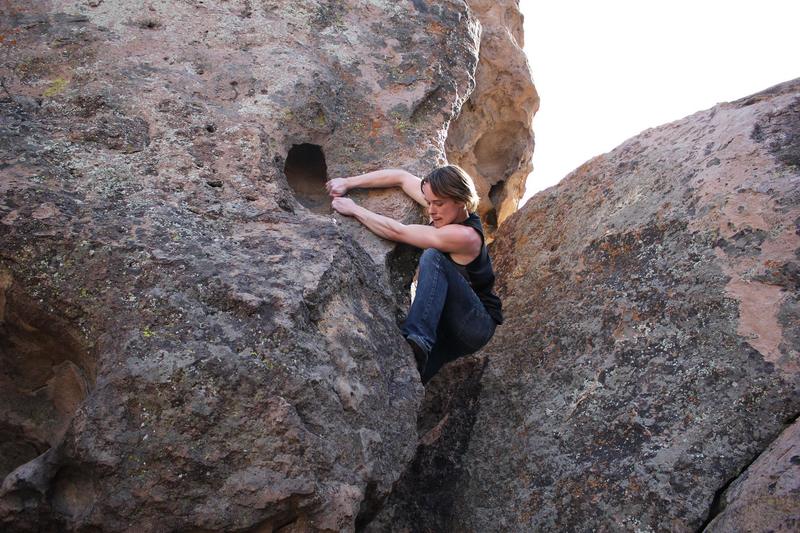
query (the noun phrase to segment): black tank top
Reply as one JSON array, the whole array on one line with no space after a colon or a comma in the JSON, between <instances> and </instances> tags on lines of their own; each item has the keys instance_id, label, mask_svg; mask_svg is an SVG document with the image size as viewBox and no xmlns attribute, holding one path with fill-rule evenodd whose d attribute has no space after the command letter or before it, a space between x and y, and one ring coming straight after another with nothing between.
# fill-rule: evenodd
<instances>
[{"instance_id":1,"label":"black tank top","mask_svg":"<svg viewBox=\"0 0 800 533\"><path fill-rule=\"evenodd\" d=\"M484 239L483 229L479 216L474 213L470 213L467 219L459 223L473 228L481 235L482 245L479 255L467 265L461 265L452 260L450 254L446 254L471 286L483 304L487 312L497 324L503 324L502 305L500 298L492 291L495 279L492 265Z\"/></svg>"}]
</instances>

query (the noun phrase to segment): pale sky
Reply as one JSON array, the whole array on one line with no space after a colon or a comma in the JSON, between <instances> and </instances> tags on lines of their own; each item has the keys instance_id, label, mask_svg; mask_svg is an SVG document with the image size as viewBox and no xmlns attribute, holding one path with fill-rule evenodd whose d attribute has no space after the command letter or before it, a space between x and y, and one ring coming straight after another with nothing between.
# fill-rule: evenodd
<instances>
[{"instance_id":1,"label":"pale sky","mask_svg":"<svg viewBox=\"0 0 800 533\"><path fill-rule=\"evenodd\" d=\"M673 121L725 101L734 100L800 76L800 1L674 0L670 2L562 0L519 0L524 19L525 49L542 105L533 122L536 141L533 162L534 166L523 202L534 193L555 184L585 161L608 151L647 128Z\"/></svg>"}]
</instances>

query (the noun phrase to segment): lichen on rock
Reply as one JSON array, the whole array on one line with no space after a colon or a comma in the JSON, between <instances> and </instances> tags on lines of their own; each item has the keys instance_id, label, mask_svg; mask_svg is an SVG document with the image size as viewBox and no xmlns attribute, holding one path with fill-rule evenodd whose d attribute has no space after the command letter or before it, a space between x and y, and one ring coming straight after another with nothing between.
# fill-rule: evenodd
<instances>
[{"instance_id":1,"label":"lichen on rock","mask_svg":"<svg viewBox=\"0 0 800 533\"><path fill-rule=\"evenodd\" d=\"M506 320L464 378L457 367L441 374L439 388L480 375L479 387L456 392L439 416L438 438L419 444L416 463L429 465L426 480L448 475L448 486L419 496L411 491L394 502L385 521L414 519L419 525L454 531L634 530L641 531L697 531L711 518L716 496L771 444L800 411L800 348L797 274L800 269L800 202L797 167L793 162L800 81L791 81L742 100L721 105L645 132L582 165L555 187L539 193L500 227L492 249ZM756 515L764 500L740 498L742 487L725 493L732 506L715 523ZM770 523L789 524L796 518L797 493L781 489L782 513ZM447 505L426 508L424 499L446 498Z\"/></svg>"},{"instance_id":2,"label":"lichen on rock","mask_svg":"<svg viewBox=\"0 0 800 533\"><path fill-rule=\"evenodd\" d=\"M4 163L0 183L0 357L8 375L0 386L19 407L2 409L3 486L0 495L0 527L19 530L212 531L292 529L352 530L360 514L379 505L414 455L421 389L411 353L397 328L400 286L409 276L407 255L348 220L333 215L318 193L326 178L397 165L421 174L444 161L446 129L473 89L480 26L463 1L445 0L436 3L336 2L150 2L54 0L46 2L6 1L0 9L1 42L0 149ZM361 204L407 222L420 220L420 210L399 192L356 193ZM22 368L34 353L42 363Z\"/></svg>"}]
</instances>

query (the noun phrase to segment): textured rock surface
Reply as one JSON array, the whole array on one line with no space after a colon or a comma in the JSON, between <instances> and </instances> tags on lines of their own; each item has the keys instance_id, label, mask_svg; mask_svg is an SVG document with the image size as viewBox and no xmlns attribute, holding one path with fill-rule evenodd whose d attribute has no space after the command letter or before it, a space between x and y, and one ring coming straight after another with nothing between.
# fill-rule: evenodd
<instances>
[{"instance_id":1,"label":"textured rock surface","mask_svg":"<svg viewBox=\"0 0 800 533\"><path fill-rule=\"evenodd\" d=\"M398 481L379 512L369 523L365 531L376 532L459 531L453 525L452 512L459 495L458 487L465 473L464 457L476 419L481 388L481 381L486 363L486 357L471 356L446 365L425 388L425 398L418 421L417 430L420 438L415 459Z\"/></svg>"},{"instance_id":2,"label":"textured rock surface","mask_svg":"<svg viewBox=\"0 0 800 533\"><path fill-rule=\"evenodd\" d=\"M516 0L491 1L487 0L468 0L468 4L480 21L482 27L479 64L477 69L475 89L457 117L450 125L446 144L448 160L463 167L474 177L481 200L479 210L488 236L492 238L498 225L517 210L519 201L524 193L526 180L531 171L534 139L531 123L540 103L523 50L523 20Z\"/></svg>"},{"instance_id":3,"label":"textured rock surface","mask_svg":"<svg viewBox=\"0 0 800 533\"><path fill-rule=\"evenodd\" d=\"M500 230L494 254L509 319L487 349L490 362L484 374L478 415L465 462L468 471L454 523L471 529L584 529L695 530L706 521L715 493L752 461L800 411L800 304L798 296L800 257L800 81L794 81L742 100L720 106L646 132L580 167L559 185L536 196Z\"/></svg>"},{"instance_id":4,"label":"textured rock surface","mask_svg":"<svg viewBox=\"0 0 800 533\"><path fill-rule=\"evenodd\" d=\"M396 328L397 303L386 281L402 279L405 257L350 221L334 222L322 195L325 176L352 174L392 164L422 173L443 160L447 125L474 86L479 26L462 2L315 2L261 1L151 2L54 0L5 2L0 7L1 86L0 99L0 380L0 467L5 478L0 495L0 528L42 531L98 527L104 531L226 531L275 528L347 530L386 493L411 459L416 445L416 411L423 393L409 352ZM420 212L399 193L386 191L358 197L367 206L402 219L415 220Z\"/></svg>"},{"instance_id":5,"label":"textured rock surface","mask_svg":"<svg viewBox=\"0 0 800 533\"><path fill-rule=\"evenodd\" d=\"M791 532L800 530L800 423L794 422L724 493L721 502L722 510L704 531L715 532L735 532L758 531Z\"/></svg>"},{"instance_id":6,"label":"textured rock surface","mask_svg":"<svg viewBox=\"0 0 800 533\"><path fill-rule=\"evenodd\" d=\"M697 531L710 517L715 495L760 454L800 412L800 303L798 297L800 258L800 80L647 131L579 168L557 186L535 196L500 228L492 251L507 320L481 355L445 370L431 388L454 391L442 401L430 390L425 404L439 427L421 441L414 464L426 466L421 479L447 478L447 485L427 492L408 490L387 506L381 523L424 524L440 531Z\"/></svg>"}]
</instances>

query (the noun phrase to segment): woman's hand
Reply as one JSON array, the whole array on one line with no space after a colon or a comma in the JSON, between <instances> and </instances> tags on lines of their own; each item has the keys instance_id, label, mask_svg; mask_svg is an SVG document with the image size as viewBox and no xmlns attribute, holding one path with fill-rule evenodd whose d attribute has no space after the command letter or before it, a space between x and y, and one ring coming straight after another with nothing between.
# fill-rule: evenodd
<instances>
[{"instance_id":1,"label":"woman's hand","mask_svg":"<svg viewBox=\"0 0 800 533\"><path fill-rule=\"evenodd\" d=\"M334 210L343 215L348 216L353 216L356 207L358 207L352 199L340 197L335 197L332 201L332 206Z\"/></svg>"},{"instance_id":2,"label":"woman's hand","mask_svg":"<svg viewBox=\"0 0 800 533\"><path fill-rule=\"evenodd\" d=\"M338 197L342 196L347 193L348 189L347 182L346 183L347 178L335 178L326 182L326 189L330 196L334 197Z\"/></svg>"}]
</instances>

